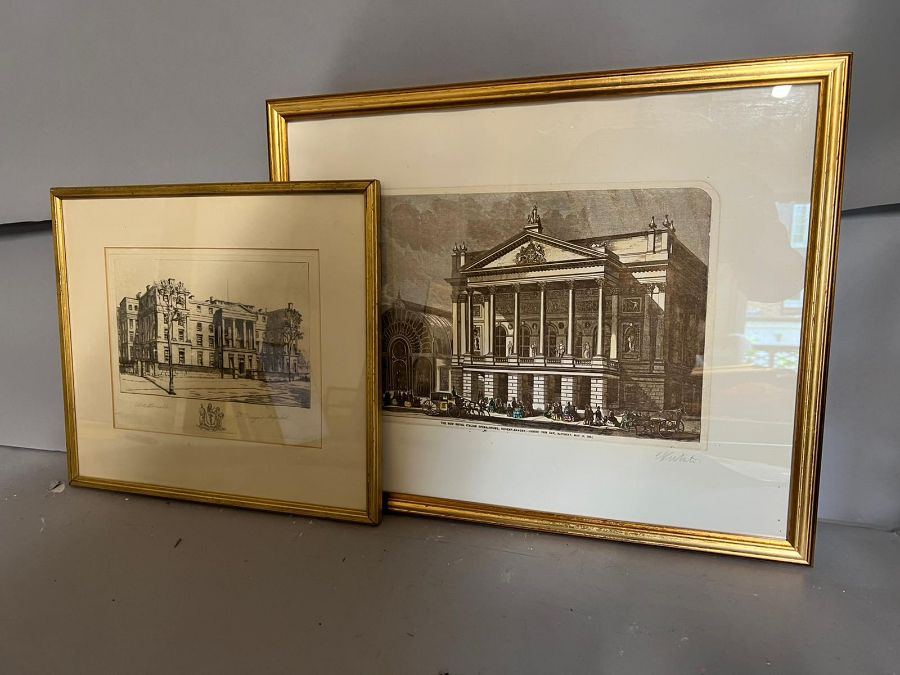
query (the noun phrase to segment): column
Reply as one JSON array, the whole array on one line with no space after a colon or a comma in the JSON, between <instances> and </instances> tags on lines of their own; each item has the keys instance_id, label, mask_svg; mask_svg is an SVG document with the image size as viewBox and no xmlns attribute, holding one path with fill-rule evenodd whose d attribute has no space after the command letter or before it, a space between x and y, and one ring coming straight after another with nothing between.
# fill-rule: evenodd
<instances>
[{"instance_id":1,"label":"column","mask_svg":"<svg viewBox=\"0 0 900 675\"><path fill-rule=\"evenodd\" d=\"M666 285L663 283L657 285L656 302L657 307L656 314L657 314L655 355L654 356L656 361L666 361L665 346L665 323L666 325L665 305Z\"/></svg>"},{"instance_id":2,"label":"column","mask_svg":"<svg viewBox=\"0 0 900 675\"><path fill-rule=\"evenodd\" d=\"M574 302L574 282L569 282L568 287L568 316L567 335L566 356L573 356L574 326L575 321Z\"/></svg>"},{"instance_id":3,"label":"column","mask_svg":"<svg viewBox=\"0 0 900 675\"><path fill-rule=\"evenodd\" d=\"M603 282L602 278L597 280L598 294L597 321L597 341L595 351L595 357L602 357L603 333L603 323L604 295Z\"/></svg>"},{"instance_id":4,"label":"column","mask_svg":"<svg viewBox=\"0 0 900 675\"><path fill-rule=\"evenodd\" d=\"M591 407L595 410L608 407L606 391L607 387L607 378L602 375L597 377L591 377L590 384L590 399Z\"/></svg>"},{"instance_id":5,"label":"column","mask_svg":"<svg viewBox=\"0 0 900 675\"><path fill-rule=\"evenodd\" d=\"M458 346L460 355L468 353L468 321L467 302L468 292L462 292L459 297L459 334L458 336L459 342Z\"/></svg>"},{"instance_id":6,"label":"column","mask_svg":"<svg viewBox=\"0 0 900 675\"><path fill-rule=\"evenodd\" d=\"M473 345L474 324L473 322L472 313L473 291L468 291L466 295L467 300L466 313L466 321L467 325L466 332L466 353L472 353Z\"/></svg>"},{"instance_id":7,"label":"column","mask_svg":"<svg viewBox=\"0 0 900 675\"><path fill-rule=\"evenodd\" d=\"M496 323L495 310L495 288L490 286L489 291L488 311L489 329L487 332L489 336L489 341L486 350L482 349L483 353L491 354L497 356L494 353L494 336Z\"/></svg>"},{"instance_id":8,"label":"column","mask_svg":"<svg viewBox=\"0 0 900 675\"><path fill-rule=\"evenodd\" d=\"M480 354L483 355L490 353L489 307L489 297L485 294L481 294L481 315L482 319L481 326L481 333Z\"/></svg>"},{"instance_id":9,"label":"column","mask_svg":"<svg viewBox=\"0 0 900 675\"><path fill-rule=\"evenodd\" d=\"M514 399L519 400L519 375L511 373L507 375L507 396L510 401Z\"/></svg>"},{"instance_id":10,"label":"column","mask_svg":"<svg viewBox=\"0 0 900 675\"><path fill-rule=\"evenodd\" d=\"M651 336L651 322L653 319L653 313L650 306L653 300L652 285L642 289L642 294L644 307L642 329L641 360L650 361L652 357Z\"/></svg>"},{"instance_id":11,"label":"column","mask_svg":"<svg viewBox=\"0 0 900 675\"><path fill-rule=\"evenodd\" d=\"M561 402L564 407L567 403L573 401L574 383L574 376L563 376L560 378L561 386Z\"/></svg>"},{"instance_id":12,"label":"column","mask_svg":"<svg viewBox=\"0 0 900 675\"><path fill-rule=\"evenodd\" d=\"M459 321L459 297L454 290L452 297L452 321L451 344L451 354L456 357L459 353L459 334L460 330Z\"/></svg>"},{"instance_id":13,"label":"column","mask_svg":"<svg viewBox=\"0 0 900 675\"><path fill-rule=\"evenodd\" d=\"M546 410L545 395L545 375L533 375L533 382L532 405L536 412L542 412Z\"/></svg>"},{"instance_id":14,"label":"column","mask_svg":"<svg viewBox=\"0 0 900 675\"><path fill-rule=\"evenodd\" d=\"M517 284L513 285L514 291L514 314L513 337L512 355L519 355L520 309L519 304L519 294L520 286Z\"/></svg>"},{"instance_id":15,"label":"column","mask_svg":"<svg viewBox=\"0 0 900 675\"><path fill-rule=\"evenodd\" d=\"M497 374L491 373L486 373L484 376L484 387L483 396L489 399L494 397L497 388L496 385Z\"/></svg>"},{"instance_id":16,"label":"column","mask_svg":"<svg viewBox=\"0 0 900 675\"><path fill-rule=\"evenodd\" d=\"M610 348L609 358L613 361L618 359L617 345L618 333L618 293L613 293L611 296L611 325Z\"/></svg>"},{"instance_id":17,"label":"column","mask_svg":"<svg viewBox=\"0 0 900 675\"><path fill-rule=\"evenodd\" d=\"M541 357L545 355L545 325L546 321L545 314L546 309L545 304L545 299L546 287L545 283L541 282L539 284L540 294L539 307L540 305L539 318L539 346L538 353ZM542 381L542 388L543 386L543 379Z\"/></svg>"},{"instance_id":18,"label":"column","mask_svg":"<svg viewBox=\"0 0 900 675\"><path fill-rule=\"evenodd\" d=\"M657 311L654 321L655 335L653 360L658 363L661 363L664 359L664 348L663 344L664 336L664 315Z\"/></svg>"}]
</instances>

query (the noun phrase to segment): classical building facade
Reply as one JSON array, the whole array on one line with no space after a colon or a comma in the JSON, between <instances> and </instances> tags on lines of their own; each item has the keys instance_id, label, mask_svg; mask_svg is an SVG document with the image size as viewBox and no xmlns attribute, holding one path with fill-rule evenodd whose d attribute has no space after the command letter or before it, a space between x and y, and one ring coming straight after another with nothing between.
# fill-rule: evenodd
<instances>
[{"instance_id":1,"label":"classical building facade","mask_svg":"<svg viewBox=\"0 0 900 675\"><path fill-rule=\"evenodd\" d=\"M116 310L119 359L120 364L134 364L134 343L137 325L138 307L138 299L134 297L123 297Z\"/></svg>"},{"instance_id":2,"label":"classical building facade","mask_svg":"<svg viewBox=\"0 0 900 675\"><path fill-rule=\"evenodd\" d=\"M291 303L287 308L270 311L248 304L210 298L198 301L184 285L169 279L168 291L158 283L149 285L135 296L123 298L117 310L120 368L141 374L158 372L163 366L168 367L170 346L172 364L184 371L229 373L239 376L257 376L278 373L297 375L309 373L300 346L303 332L299 329L301 318ZM282 330L285 317L291 317L295 330L290 334ZM266 359L266 355L280 354L285 350L293 354L293 358ZM273 322L279 326L276 332L268 328ZM178 317L170 323L168 317L170 313Z\"/></svg>"},{"instance_id":3,"label":"classical building facade","mask_svg":"<svg viewBox=\"0 0 900 675\"><path fill-rule=\"evenodd\" d=\"M674 224L668 217L631 233L566 240L546 234L535 207L521 232L486 251L468 251L464 243L453 248L450 282L452 289L451 387L466 398L493 397L522 400L540 411L556 401L595 408L667 409L681 407L693 415L700 411L707 288L707 266L676 238Z\"/></svg>"}]
</instances>

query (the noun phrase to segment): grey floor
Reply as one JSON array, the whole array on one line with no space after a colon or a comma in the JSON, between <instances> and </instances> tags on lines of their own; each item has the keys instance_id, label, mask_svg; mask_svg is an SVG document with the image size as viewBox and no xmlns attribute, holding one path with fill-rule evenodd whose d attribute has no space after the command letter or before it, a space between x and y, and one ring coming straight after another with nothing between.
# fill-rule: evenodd
<instances>
[{"instance_id":1,"label":"grey floor","mask_svg":"<svg viewBox=\"0 0 900 675\"><path fill-rule=\"evenodd\" d=\"M817 565L810 568L391 515L376 528L67 487L61 494L48 491L51 484L66 477L64 454L0 447L0 668L1 673L375 673L436 675L440 673L711 673L897 673L900 669L900 538L893 533L822 523L819 528Z\"/></svg>"}]
</instances>

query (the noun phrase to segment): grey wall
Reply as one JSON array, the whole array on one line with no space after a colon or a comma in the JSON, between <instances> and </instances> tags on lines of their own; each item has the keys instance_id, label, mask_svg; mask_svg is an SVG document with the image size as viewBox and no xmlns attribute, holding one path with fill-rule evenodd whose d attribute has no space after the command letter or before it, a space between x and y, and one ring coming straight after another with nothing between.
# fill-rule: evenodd
<instances>
[{"instance_id":1,"label":"grey wall","mask_svg":"<svg viewBox=\"0 0 900 675\"><path fill-rule=\"evenodd\" d=\"M109 184L267 179L264 102L267 98L389 87L788 54L850 50L855 52L845 192L845 208L900 202L900 89L897 85L900 55L894 33L900 22L900 3L850 0L759 1L731 0L630 1L624 2L513 0L402 1L172 0L3 0L0 12L0 222L48 218L48 189L53 185ZM848 217L844 223L824 451L820 516L896 528L900 523L900 451L891 420L900 398L891 377L898 363L893 343L900 334L896 313L882 317L882 308L893 303L887 275L900 239L900 212ZM0 236L0 444L60 449L64 446L51 242L47 226L6 226Z\"/></svg>"},{"instance_id":2,"label":"grey wall","mask_svg":"<svg viewBox=\"0 0 900 675\"><path fill-rule=\"evenodd\" d=\"M43 222L0 226L0 354L0 444L32 448L64 450L65 444L58 320L55 287L55 271L50 222Z\"/></svg>"},{"instance_id":3,"label":"grey wall","mask_svg":"<svg viewBox=\"0 0 900 675\"><path fill-rule=\"evenodd\" d=\"M845 216L842 227L829 370L819 508L819 517L860 524L869 524L888 529L900 528L900 375L900 314L892 286L900 251L900 210L899 206L889 210Z\"/></svg>"},{"instance_id":4,"label":"grey wall","mask_svg":"<svg viewBox=\"0 0 900 675\"><path fill-rule=\"evenodd\" d=\"M855 54L845 202L847 208L900 201L900 88L897 84L900 56L895 33L900 21L900 3L890 0L677 0L573 0L330 0L326 2L305 0L2 0L0 16L0 222L48 218L47 189L53 185L107 184L266 179L264 102L267 98L352 90L851 49Z\"/></svg>"}]
</instances>

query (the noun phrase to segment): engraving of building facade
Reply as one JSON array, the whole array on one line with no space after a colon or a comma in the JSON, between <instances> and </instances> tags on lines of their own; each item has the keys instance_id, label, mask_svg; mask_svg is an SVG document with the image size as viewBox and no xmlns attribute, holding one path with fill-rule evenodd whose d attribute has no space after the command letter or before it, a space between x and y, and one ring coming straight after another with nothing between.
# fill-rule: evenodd
<instances>
[{"instance_id":1,"label":"engraving of building facade","mask_svg":"<svg viewBox=\"0 0 900 675\"><path fill-rule=\"evenodd\" d=\"M535 207L521 232L485 251L468 251L464 243L453 248L449 281L452 288L451 388L466 399L495 398L521 401L539 412L556 402L572 402L577 408L682 409L689 414L700 413L707 288L707 266L676 238L674 222L667 218L630 233L564 241L546 234Z\"/></svg>"},{"instance_id":2,"label":"engraving of building facade","mask_svg":"<svg viewBox=\"0 0 900 675\"><path fill-rule=\"evenodd\" d=\"M300 313L289 303L287 307L270 311L249 304L210 298L199 300L182 284L177 284L171 296L164 291L159 283L146 285L145 291L122 298L117 309L117 322L120 370L140 375L157 373L169 364L170 352L172 364L182 372L229 374L236 377L309 376L308 363L300 347L302 337ZM178 311L179 318L170 325L166 317L170 307ZM293 325L295 330L285 331L285 323Z\"/></svg>"}]
</instances>

